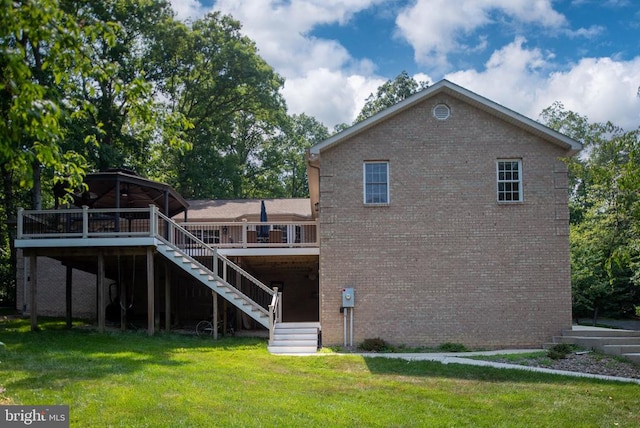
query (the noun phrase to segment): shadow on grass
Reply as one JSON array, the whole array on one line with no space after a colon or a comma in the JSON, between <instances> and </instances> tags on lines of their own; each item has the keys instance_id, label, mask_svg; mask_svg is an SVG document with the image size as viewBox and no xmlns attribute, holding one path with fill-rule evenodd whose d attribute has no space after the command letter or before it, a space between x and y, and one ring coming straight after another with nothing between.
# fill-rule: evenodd
<instances>
[{"instance_id":1,"label":"shadow on grass","mask_svg":"<svg viewBox=\"0 0 640 428\"><path fill-rule=\"evenodd\" d=\"M252 338L223 338L215 342L211 337L206 338L174 333L159 333L152 337L147 335L145 331L118 331L99 333L93 328L76 327L70 330L66 328L65 322L57 319L39 319L40 331L34 332L30 331L30 321L23 319L0 320L0 340L6 345L0 348L0 371L21 373L16 376L1 376L8 380L3 382L2 386L11 389L29 388L36 385L40 388L53 388L63 383L76 381L98 379L111 376L128 376L151 366L175 368L190 364L188 360L176 358L176 355L188 352L206 352L259 347L264 340Z\"/></svg>"},{"instance_id":2,"label":"shadow on grass","mask_svg":"<svg viewBox=\"0 0 640 428\"><path fill-rule=\"evenodd\" d=\"M581 383L588 384L613 382L604 380L549 374L525 370L475 366L455 363L444 364L437 361L409 361L400 359L380 357L364 357L364 361L371 373L382 375L443 378L448 378L472 381L520 383L540 383L571 384Z\"/></svg>"}]
</instances>

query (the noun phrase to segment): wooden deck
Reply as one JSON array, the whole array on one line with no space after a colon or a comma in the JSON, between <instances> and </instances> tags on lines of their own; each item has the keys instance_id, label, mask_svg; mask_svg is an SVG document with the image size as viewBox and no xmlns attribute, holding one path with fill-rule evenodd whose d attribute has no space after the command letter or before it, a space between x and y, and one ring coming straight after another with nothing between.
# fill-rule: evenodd
<instances>
[{"instance_id":1,"label":"wooden deck","mask_svg":"<svg viewBox=\"0 0 640 428\"><path fill-rule=\"evenodd\" d=\"M240 251L246 254L319 254L317 224L313 222L270 223L266 222L210 223L177 223L163 215L153 205L146 209L92 209L42 210L35 211L19 210L16 248L24 250L24 256L30 258L30 278L38 278L37 257L43 256L66 260L66 265L86 263L84 270L97 274L98 326L102 332L105 327L105 280L110 269L109 260L124 254L130 254L144 267L147 293L147 327L149 334L154 334L157 320L158 293L163 293L165 304L166 326L168 330L171 308L169 274L164 273L164 287L155 284L158 272L153 263L160 253L175 268L181 269L231 303L271 330L280 317L276 312L281 308L277 290L266 286L224 256L225 252ZM32 329L37 329L37 280L32 280L29 287ZM70 319L71 310L69 297L66 310Z\"/></svg>"}]
</instances>

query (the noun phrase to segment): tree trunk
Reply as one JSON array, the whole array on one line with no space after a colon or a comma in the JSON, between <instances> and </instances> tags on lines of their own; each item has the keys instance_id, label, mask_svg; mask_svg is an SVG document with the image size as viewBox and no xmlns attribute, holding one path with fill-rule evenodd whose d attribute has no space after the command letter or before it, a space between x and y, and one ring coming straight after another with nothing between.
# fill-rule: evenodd
<instances>
[{"instance_id":1,"label":"tree trunk","mask_svg":"<svg viewBox=\"0 0 640 428\"><path fill-rule=\"evenodd\" d=\"M9 242L10 256L9 260L10 268L10 277L4 285L11 304L15 306L17 295L16 281L17 263L17 253L12 235L12 229L18 225L7 224L8 227L2 229L8 236L0 238L0 242L4 242L5 238ZM5 165L2 165L1 170L3 183L3 207L5 218L1 221L6 221L12 219L16 216L17 207L15 207L15 199L13 189L13 176L11 172L7 170Z\"/></svg>"},{"instance_id":2,"label":"tree trunk","mask_svg":"<svg viewBox=\"0 0 640 428\"><path fill-rule=\"evenodd\" d=\"M597 305L596 307L595 305L593 314L592 325L595 327L597 324L598 317L599 313L599 309Z\"/></svg>"}]
</instances>

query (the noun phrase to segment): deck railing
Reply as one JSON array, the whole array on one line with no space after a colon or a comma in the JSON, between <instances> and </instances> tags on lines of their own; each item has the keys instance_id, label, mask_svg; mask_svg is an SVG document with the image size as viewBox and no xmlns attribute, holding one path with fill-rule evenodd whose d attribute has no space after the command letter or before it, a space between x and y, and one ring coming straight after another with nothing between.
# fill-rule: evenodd
<instances>
[{"instance_id":1,"label":"deck railing","mask_svg":"<svg viewBox=\"0 0 640 428\"><path fill-rule=\"evenodd\" d=\"M272 325L281 319L281 314L278 293L267 286L237 265L218 253L217 248L194 234L187 228L160 213L156 206L152 205L148 208L132 209L89 209L85 206L81 209L49 210L18 210L17 227L17 239L38 239L145 237L154 237L181 251L185 256L234 288L236 292L243 295L257 304L264 314L268 314Z\"/></svg>"},{"instance_id":2,"label":"deck railing","mask_svg":"<svg viewBox=\"0 0 640 428\"><path fill-rule=\"evenodd\" d=\"M49 210L27 210L19 209L17 239L66 238L90 238L148 236L154 236L151 224L155 217L156 207L152 206L148 208L106 209L90 209L86 207L75 209ZM297 248L318 247L318 224L314 221L282 222L243 222L177 222L180 226L204 243L215 248Z\"/></svg>"},{"instance_id":3,"label":"deck railing","mask_svg":"<svg viewBox=\"0 0 640 428\"><path fill-rule=\"evenodd\" d=\"M48 210L28 210L18 209L17 226L17 239L68 238L92 238L125 236L129 237L140 236L153 236L153 230L150 226L154 216L152 208L118 209L90 209L84 207L80 209Z\"/></svg>"},{"instance_id":4,"label":"deck railing","mask_svg":"<svg viewBox=\"0 0 640 428\"><path fill-rule=\"evenodd\" d=\"M318 247L318 233L317 222L313 221L283 222L253 222L243 221L241 222L180 222L179 224L206 243L216 247L222 248L299 247Z\"/></svg>"}]
</instances>

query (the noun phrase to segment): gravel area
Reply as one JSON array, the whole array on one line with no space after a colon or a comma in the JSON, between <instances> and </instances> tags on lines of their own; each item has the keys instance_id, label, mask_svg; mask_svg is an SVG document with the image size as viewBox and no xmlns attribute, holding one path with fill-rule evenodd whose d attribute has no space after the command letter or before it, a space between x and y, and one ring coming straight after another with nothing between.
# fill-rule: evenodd
<instances>
[{"instance_id":1,"label":"gravel area","mask_svg":"<svg viewBox=\"0 0 640 428\"><path fill-rule=\"evenodd\" d=\"M603 354L596 352L579 352L569 354L566 358L554 360L546 357L513 359L492 358L491 361L495 361L510 364L515 364L552 369L603 375L629 378L640 379L640 364L625 360L618 357Z\"/></svg>"}]
</instances>

